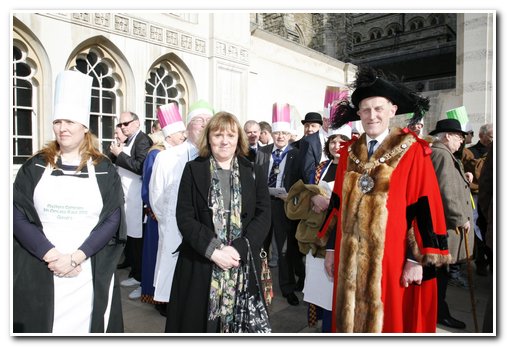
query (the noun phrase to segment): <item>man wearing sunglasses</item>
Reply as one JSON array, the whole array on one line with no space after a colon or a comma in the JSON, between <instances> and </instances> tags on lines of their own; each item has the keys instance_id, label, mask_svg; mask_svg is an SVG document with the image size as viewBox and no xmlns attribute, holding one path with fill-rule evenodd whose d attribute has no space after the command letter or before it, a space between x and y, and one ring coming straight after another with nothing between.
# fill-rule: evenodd
<instances>
[{"instance_id":1,"label":"man wearing sunglasses","mask_svg":"<svg viewBox=\"0 0 507 347\"><path fill-rule=\"evenodd\" d=\"M143 165L148 152L153 143L149 136L140 130L140 123L139 118L133 111L121 112L117 126L128 139L123 143L112 143L110 147L110 152L109 156L112 162L116 164L121 179L125 197L125 209L127 225L127 242L125 250L125 261L131 265L131 270L128 278L120 283L123 286L136 286L138 287L129 294L129 299L136 299L141 297L141 260L143 241L142 223L143 211L143 204L141 196L142 180L141 178Z\"/></svg>"}]
</instances>

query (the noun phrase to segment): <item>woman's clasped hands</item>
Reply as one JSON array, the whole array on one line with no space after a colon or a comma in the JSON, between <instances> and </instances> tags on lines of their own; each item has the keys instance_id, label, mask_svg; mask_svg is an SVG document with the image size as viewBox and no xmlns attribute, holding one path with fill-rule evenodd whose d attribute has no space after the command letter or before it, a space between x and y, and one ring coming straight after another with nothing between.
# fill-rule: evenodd
<instances>
[{"instance_id":1,"label":"woman's clasped hands","mask_svg":"<svg viewBox=\"0 0 507 347\"><path fill-rule=\"evenodd\" d=\"M239 254L235 248L231 246L223 246L225 247L215 249L211 256L211 260L219 267L223 270L228 270L234 267L239 267L241 258Z\"/></svg>"}]
</instances>

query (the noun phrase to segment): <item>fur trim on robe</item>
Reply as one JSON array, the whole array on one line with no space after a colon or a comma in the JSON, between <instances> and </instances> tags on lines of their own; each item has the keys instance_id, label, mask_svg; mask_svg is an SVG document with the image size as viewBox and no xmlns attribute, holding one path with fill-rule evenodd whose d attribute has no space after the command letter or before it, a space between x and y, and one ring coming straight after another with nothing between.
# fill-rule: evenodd
<instances>
[{"instance_id":1,"label":"fur trim on robe","mask_svg":"<svg viewBox=\"0 0 507 347\"><path fill-rule=\"evenodd\" d=\"M387 160L378 163L368 174L374 179L374 188L368 193L364 193L359 189L358 181L363 172L361 164L367 162L367 147L365 141L358 140L350 146L349 150L360 162L355 162L349 155L348 160L348 167L343 180L343 195L341 204L342 236L340 247L337 290L336 294L337 332L367 332L378 333L382 331L384 310L383 306L381 285L382 279L385 234L388 220L387 201L389 192L391 175L406 152L417 140L410 134L403 135L400 129L393 129L390 134L371 158L371 162L382 157ZM446 263L444 257L437 259L428 257L424 260L434 264ZM417 248L417 243L413 243L414 254L421 255ZM384 148L390 148L389 153Z\"/></svg>"}]
</instances>

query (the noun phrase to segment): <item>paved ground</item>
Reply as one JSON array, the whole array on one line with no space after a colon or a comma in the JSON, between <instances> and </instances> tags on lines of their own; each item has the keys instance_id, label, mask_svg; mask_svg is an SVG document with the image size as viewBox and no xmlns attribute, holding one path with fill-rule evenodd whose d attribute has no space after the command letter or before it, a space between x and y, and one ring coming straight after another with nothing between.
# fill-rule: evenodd
<instances>
[{"instance_id":1,"label":"paved ground","mask_svg":"<svg viewBox=\"0 0 507 347\"><path fill-rule=\"evenodd\" d=\"M319 333L319 326L312 328L307 326L307 305L303 300L303 293L296 293L300 300L300 304L296 306L289 305L279 292L277 283L276 268L273 269L275 294L270 310L270 317L273 333L290 334L314 334ZM139 300L129 300L128 295L135 287L122 287L122 299L125 333L131 333L136 335L151 334L163 334L166 320L155 309L153 305L144 303ZM468 334L475 333L470 294L468 289L449 286L447 294L447 301L454 317L466 323L466 330L455 330L439 325L436 333L443 334L455 333L460 334ZM473 280L479 333L482 331L482 325L489 288L492 288L491 281L492 275L487 277L475 276L475 270ZM126 278L128 274L127 270L123 269L117 271L120 281Z\"/></svg>"}]
</instances>

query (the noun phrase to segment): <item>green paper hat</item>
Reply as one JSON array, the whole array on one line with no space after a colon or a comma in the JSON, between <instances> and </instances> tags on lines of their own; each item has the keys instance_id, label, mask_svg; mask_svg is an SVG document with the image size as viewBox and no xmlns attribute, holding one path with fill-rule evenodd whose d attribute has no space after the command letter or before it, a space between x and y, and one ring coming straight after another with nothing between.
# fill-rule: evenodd
<instances>
[{"instance_id":1,"label":"green paper hat","mask_svg":"<svg viewBox=\"0 0 507 347\"><path fill-rule=\"evenodd\" d=\"M188 122L194 117L198 115L204 114L212 116L214 115L214 111L210 104L207 102L203 100L199 100L190 106L189 112L187 116L187 122Z\"/></svg>"},{"instance_id":2,"label":"green paper hat","mask_svg":"<svg viewBox=\"0 0 507 347\"><path fill-rule=\"evenodd\" d=\"M466 129L467 125L469 121L467 112L465 106L461 106L461 107L456 108L446 111L446 115L448 119L455 119L459 121L462 128L462 129Z\"/></svg>"}]
</instances>

